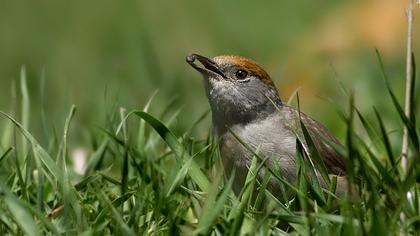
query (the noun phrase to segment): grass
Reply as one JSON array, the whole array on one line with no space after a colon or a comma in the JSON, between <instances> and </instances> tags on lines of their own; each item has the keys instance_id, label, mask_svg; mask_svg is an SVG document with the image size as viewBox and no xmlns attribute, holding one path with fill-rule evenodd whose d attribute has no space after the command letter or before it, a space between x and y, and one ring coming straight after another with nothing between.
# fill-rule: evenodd
<instances>
[{"instance_id":1,"label":"grass","mask_svg":"<svg viewBox=\"0 0 420 236\"><path fill-rule=\"evenodd\" d=\"M367 119L355 106L354 99L350 94L347 109L337 109L347 127L345 147L332 146L346 158L350 195L338 200L333 193L337 182L336 178L328 179L316 149L306 129L302 126L310 152L305 151L301 141L297 142L298 181L295 185L285 182L276 166L271 167L264 178L256 178L257 174L267 163L258 154L258 150L249 150L255 154L243 190L237 197L231 190L233 178L223 176L216 138L210 135L202 140L190 136L191 130L207 116L208 112L204 114L183 134L178 137L168 128L179 111L169 116L153 116L148 111L153 104L153 95L142 111L113 110L107 117L107 125L98 129L93 135L91 149L84 174L78 174L74 171L67 139L73 130L71 124L77 108L72 106L61 131L43 147L27 129L30 118L30 105L24 69L21 78L21 123L13 116L1 111L1 117L8 121L1 133L0 160L0 234L5 235L41 235L45 234L94 235L114 234L122 235L282 235L287 233L305 235L316 234L321 235L338 234L353 235L420 234L420 201L418 181L420 177L418 126L415 116L406 117L387 80L384 68L378 53L379 60L392 104L401 121L399 126L408 125L410 133L410 161L406 173L400 169L400 157L389 136L389 132L380 111L375 109L376 120ZM276 178L285 184L282 196L274 196L266 189L269 178ZM328 189L322 189L312 165L312 159L316 161L316 165L326 182L330 182Z\"/></svg>"}]
</instances>

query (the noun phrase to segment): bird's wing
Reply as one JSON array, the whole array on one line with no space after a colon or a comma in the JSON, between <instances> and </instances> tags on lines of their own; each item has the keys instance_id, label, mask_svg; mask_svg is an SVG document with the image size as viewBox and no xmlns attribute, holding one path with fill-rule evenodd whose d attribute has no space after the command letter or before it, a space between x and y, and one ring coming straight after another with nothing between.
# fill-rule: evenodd
<instances>
[{"instance_id":1,"label":"bird's wing","mask_svg":"<svg viewBox=\"0 0 420 236\"><path fill-rule=\"evenodd\" d=\"M316 147L319 152L324 163L329 173L329 174L340 175L346 175L346 170L345 161L343 157L334 150L328 143L333 143L337 145L342 146L342 145L331 133L327 128L318 122L314 120L305 114L300 112L301 116L301 120L307 129ZM297 110L291 107L283 105L282 110L289 114L287 118L292 119L294 124L299 124L299 116ZM299 128L299 135L301 135L301 129ZM330 142L325 142L324 140L328 140Z\"/></svg>"}]
</instances>

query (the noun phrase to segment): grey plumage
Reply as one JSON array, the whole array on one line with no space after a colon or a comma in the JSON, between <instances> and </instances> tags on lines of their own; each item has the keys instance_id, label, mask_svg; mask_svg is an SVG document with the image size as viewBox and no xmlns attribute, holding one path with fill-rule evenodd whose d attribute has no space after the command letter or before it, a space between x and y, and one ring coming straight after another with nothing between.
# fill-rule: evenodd
<instances>
[{"instance_id":1,"label":"grey plumage","mask_svg":"<svg viewBox=\"0 0 420 236\"><path fill-rule=\"evenodd\" d=\"M213 130L220 139L220 151L226 172L229 176L235 168L235 179L234 190L238 193L241 189L245 180L252 157L252 153L243 146L232 133L239 137L242 141L258 152L261 157L266 158L270 166L276 165L280 167L281 175L292 184L296 181L296 141L297 137L306 146L300 126L300 119L307 129L319 152L329 174L334 175L345 175L346 170L344 159L327 144L332 143L340 145L339 141L322 125L303 113L299 114L297 110L282 103L273 82L265 71L256 63L248 59L236 56L222 56L211 59L194 54L186 58L192 66L203 74L206 92L212 112ZM269 183L269 188L275 195L280 193L279 183L272 177ZM344 181L339 188L338 192L342 193L347 186ZM204 67L200 67L195 64L194 60L199 60ZM267 169L262 169L259 175L264 175Z\"/></svg>"}]
</instances>

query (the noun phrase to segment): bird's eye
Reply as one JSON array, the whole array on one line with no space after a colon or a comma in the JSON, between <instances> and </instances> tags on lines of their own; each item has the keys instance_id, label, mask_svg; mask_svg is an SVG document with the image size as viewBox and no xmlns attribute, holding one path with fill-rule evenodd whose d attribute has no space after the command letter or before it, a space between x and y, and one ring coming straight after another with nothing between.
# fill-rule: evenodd
<instances>
[{"instance_id":1,"label":"bird's eye","mask_svg":"<svg viewBox=\"0 0 420 236\"><path fill-rule=\"evenodd\" d=\"M245 70L240 70L242 69L238 70L235 74L237 78L238 79L240 79L241 80L246 78L248 74Z\"/></svg>"}]
</instances>

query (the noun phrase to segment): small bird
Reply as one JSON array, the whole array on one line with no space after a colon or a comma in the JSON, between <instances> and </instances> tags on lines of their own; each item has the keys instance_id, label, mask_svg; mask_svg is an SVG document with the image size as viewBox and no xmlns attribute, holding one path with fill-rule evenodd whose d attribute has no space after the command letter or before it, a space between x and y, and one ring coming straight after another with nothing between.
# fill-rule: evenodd
<instances>
[{"instance_id":1,"label":"small bird","mask_svg":"<svg viewBox=\"0 0 420 236\"><path fill-rule=\"evenodd\" d=\"M243 143L257 151L259 155L268 160L268 165L272 166L275 164L280 167L281 175L291 183L295 183L297 179L296 160L296 139L303 136L299 120L304 124L320 154L329 175L338 175L341 181L346 173L345 160L327 143L331 142L341 146L340 143L324 126L303 113L283 103L280 98L276 88L268 73L254 61L240 56L217 56L212 59L196 54L191 54L186 57L186 61L195 69L203 75L205 89L212 113L212 127L216 136L220 138L219 148L225 171L229 177L235 168L235 176L233 188L236 195L240 192L244 184L253 155L251 151L245 147ZM272 177L269 182L268 189L275 194L280 194L280 183ZM347 189L347 182L338 181L336 194L341 197ZM264 169L259 174L262 178L266 172ZM202 64L196 64L196 60ZM324 184L323 188L329 188Z\"/></svg>"}]
</instances>

